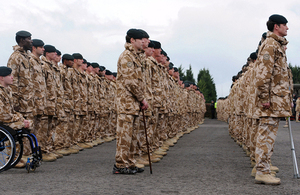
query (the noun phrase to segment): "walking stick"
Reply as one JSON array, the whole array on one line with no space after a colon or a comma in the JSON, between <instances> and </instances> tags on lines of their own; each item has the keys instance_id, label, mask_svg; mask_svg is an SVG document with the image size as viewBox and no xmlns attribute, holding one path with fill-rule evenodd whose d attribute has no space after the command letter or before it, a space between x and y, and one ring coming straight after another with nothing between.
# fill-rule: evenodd
<instances>
[{"instance_id":1,"label":"walking stick","mask_svg":"<svg viewBox=\"0 0 300 195\"><path fill-rule=\"evenodd\" d=\"M290 117L287 117L289 130L291 145L292 157L294 172L294 178L298 178L296 179L300 178L299 175L298 167L297 162L296 155L295 151L293 138L292 133L291 126Z\"/></svg>"},{"instance_id":2,"label":"walking stick","mask_svg":"<svg viewBox=\"0 0 300 195\"><path fill-rule=\"evenodd\" d=\"M145 135L147 148L149 162L150 170L150 174L152 174L152 169L150 156L149 145L148 140L146 127L146 123L145 118L144 111L142 108L143 119L145 131Z\"/></svg>"}]
</instances>

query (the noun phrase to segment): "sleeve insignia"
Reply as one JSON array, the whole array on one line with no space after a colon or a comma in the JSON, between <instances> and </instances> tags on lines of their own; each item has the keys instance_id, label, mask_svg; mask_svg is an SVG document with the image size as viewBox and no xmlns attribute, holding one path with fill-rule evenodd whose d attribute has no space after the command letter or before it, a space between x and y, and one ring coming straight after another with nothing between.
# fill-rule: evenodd
<instances>
[{"instance_id":1,"label":"sleeve insignia","mask_svg":"<svg viewBox=\"0 0 300 195\"><path fill-rule=\"evenodd\" d=\"M264 60L269 60L270 59L270 55L268 54L264 54L263 57Z\"/></svg>"},{"instance_id":2,"label":"sleeve insignia","mask_svg":"<svg viewBox=\"0 0 300 195\"><path fill-rule=\"evenodd\" d=\"M133 65L133 62L128 62L127 65L130 69Z\"/></svg>"}]
</instances>

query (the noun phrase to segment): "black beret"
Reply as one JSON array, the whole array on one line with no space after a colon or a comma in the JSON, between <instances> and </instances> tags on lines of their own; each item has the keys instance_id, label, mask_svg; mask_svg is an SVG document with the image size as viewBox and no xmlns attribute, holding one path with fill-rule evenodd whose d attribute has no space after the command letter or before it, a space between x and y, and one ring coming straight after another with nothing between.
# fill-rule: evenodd
<instances>
[{"instance_id":1,"label":"black beret","mask_svg":"<svg viewBox=\"0 0 300 195\"><path fill-rule=\"evenodd\" d=\"M265 31L262 35L263 38L266 39L267 33Z\"/></svg>"},{"instance_id":2,"label":"black beret","mask_svg":"<svg viewBox=\"0 0 300 195\"><path fill-rule=\"evenodd\" d=\"M174 67L174 72L178 72L179 71L177 67Z\"/></svg>"},{"instance_id":3,"label":"black beret","mask_svg":"<svg viewBox=\"0 0 300 195\"><path fill-rule=\"evenodd\" d=\"M99 68L99 64L95 62L94 62L90 64L92 65L91 66L94 68Z\"/></svg>"},{"instance_id":4,"label":"black beret","mask_svg":"<svg viewBox=\"0 0 300 195\"><path fill-rule=\"evenodd\" d=\"M117 72L113 72L112 75L115 77L117 77Z\"/></svg>"},{"instance_id":5,"label":"black beret","mask_svg":"<svg viewBox=\"0 0 300 195\"><path fill-rule=\"evenodd\" d=\"M103 66L99 66L100 70L100 71L104 71L106 68Z\"/></svg>"},{"instance_id":6,"label":"black beret","mask_svg":"<svg viewBox=\"0 0 300 195\"><path fill-rule=\"evenodd\" d=\"M129 29L127 32L127 36L129 36L131 38L136 39L140 39L144 38L144 35L142 31L137 29Z\"/></svg>"},{"instance_id":7,"label":"black beret","mask_svg":"<svg viewBox=\"0 0 300 195\"><path fill-rule=\"evenodd\" d=\"M60 56L61 56L61 52L58 50L56 50L57 55Z\"/></svg>"},{"instance_id":8,"label":"black beret","mask_svg":"<svg viewBox=\"0 0 300 195\"><path fill-rule=\"evenodd\" d=\"M42 40L38 39L32 39L32 45L36 47L40 47L44 46L44 42Z\"/></svg>"},{"instance_id":9,"label":"black beret","mask_svg":"<svg viewBox=\"0 0 300 195\"><path fill-rule=\"evenodd\" d=\"M62 61L65 60L74 60L74 57L72 55L68 54L64 54L62 57Z\"/></svg>"},{"instance_id":10,"label":"black beret","mask_svg":"<svg viewBox=\"0 0 300 195\"><path fill-rule=\"evenodd\" d=\"M170 61L170 59L167 55L167 61Z\"/></svg>"},{"instance_id":11,"label":"black beret","mask_svg":"<svg viewBox=\"0 0 300 195\"><path fill-rule=\"evenodd\" d=\"M87 62L87 67L91 66L93 65L89 62Z\"/></svg>"},{"instance_id":12,"label":"black beret","mask_svg":"<svg viewBox=\"0 0 300 195\"><path fill-rule=\"evenodd\" d=\"M161 54L167 57L167 53L162 49L161 50Z\"/></svg>"},{"instance_id":13,"label":"black beret","mask_svg":"<svg viewBox=\"0 0 300 195\"><path fill-rule=\"evenodd\" d=\"M288 23L287 19L283 16L282 15L274 14L270 16L269 19L271 21L275 22L277 24L284 24Z\"/></svg>"},{"instance_id":14,"label":"black beret","mask_svg":"<svg viewBox=\"0 0 300 195\"><path fill-rule=\"evenodd\" d=\"M87 60L85 59L83 59L83 64L87 64Z\"/></svg>"},{"instance_id":15,"label":"black beret","mask_svg":"<svg viewBox=\"0 0 300 195\"><path fill-rule=\"evenodd\" d=\"M112 72L110 70L106 70L106 73L104 74L108 75L112 75Z\"/></svg>"},{"instance_id":16,"label":"black beret","mask_svg":"<svg viewBox=\"0 0 300 195\"><path fill-rule=\"evenodd\" d=\"M157 41L152 40L152 41L154 44L154 49L160 49L161 47L161 43Z\"/></svg>"},{"instance_id":17,"label":"black beret","mask_svg":"<svg viewBox=\"0 0 300 195\"><path fill-rule=\"evenodd\" d=\"M79 53L74 53L71 55L75 58L73 59L83 59L83 56Z\"/></svg>"},{"instance_id":18,"label":"black beret","mask_svg":"<svg viewBox=\"0 0 300 195\"><path fill-rule=\"evenodd\" d=\"M174 67L174 65L171 61L169 64L169 69L173 69Z\"/></svg>"},{"instance_id":19,"label":"black beret","mask_svg":"<svg viewBox=\"0 0 300 195\"><path fill-rule=\"evenodd\" d=\"M250 58L254 60L258 59L257 58L257 56L256 52L254 52L250 54Z\"/></svg>"},{"instance_id":20,"label":"black beret","mask_svg":"<svg viewBox=\"0 0 300 195\"><path fill-rule=\"evenodd\" d=\"M12 71L12 69L6 66L0 66L0 76L4 76L3 77L10 75Z\"/></svg>"},{"instance_id":21,"label":"black beret","mask_svg":"<svg viewBox=\"0 0 300 195\"><path fill-rule=\"evenodd\" d=\"M137 29L141 31L143 35L142 34L143 37L141 38L149 38L149 36L147 32L141 29Z\"/></svg>"},{"instance_id":22,"label":"black beret","mask_svg":"<svg viewBox=\"0 0 300 195\"><path fill-rule=\"evenodd\" d=\"M30 37L31 35L31 33L27 31L21 30L23 31L18 31L16 34L16 36L22 37L27 38L25 37Z\"/></svg>"},{"instance_id":23,"label":"black beret","mask_svg":"<svg viewBox=\"0 0 300 195\"><path fill-rule=\"evenodd\" d=\"M54 46L50 45L46 45L44 46L45 52L47 52L51 53L52 52L56 52L56 48Z\"/></svg>"},{"instance_id":24,"label":"black beret","mask_svg":"<svg viewBox=\"0 0 300 195\"><path fill-rule=\"evenodd\" d=\"M185 88L190 87L190 83L185 82L184 85Z\"/></svg>"},{"instance_id":25,"label":"black beret","mask_svg":"<svg viewBox=\"0 0 300 195\"><path fill-rule=\"evenodd\" d=\"M155 43L154 45L153 41L150 41L148 45L148 47L153 48L155 47Z\"/></svg>"}]
</instances>

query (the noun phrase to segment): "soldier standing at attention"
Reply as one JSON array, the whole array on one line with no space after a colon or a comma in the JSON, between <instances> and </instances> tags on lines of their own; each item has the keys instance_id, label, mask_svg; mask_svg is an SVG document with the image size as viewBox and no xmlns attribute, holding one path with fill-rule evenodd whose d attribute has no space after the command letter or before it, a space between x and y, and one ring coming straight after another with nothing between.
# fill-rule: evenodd
<instances>
[{"instance_id":1,"label":"soldier standing at attention","mask_svg":"<svg viewBox=\"0 0 300 195\"><path fill-rule=\"evenodd\" d=\"M275 185L280 183L280 179L271 174L271 166L270 161L277 133L280 117L287 117L291 116L292 88L291 76L287 62L285 48L288 42L284 37L287 35L287 19L283 16L275 14L269 17L269 21L267 23L268 30L266 39L261 46L258 53L257 66L254 68L256 79L254 83L257 89L255 103L256 106L254 114L259 118L259 123L257 132L255 156L256 164L256 174L255 179L256 183L261 183Z\"/></svg>"},{"instance_id":2,"label":"soldier standing at attention","mask_svg":"<svg viewBox=\"0 0 300 195\"><path fill-rule=\"evenodd\" d=\"M24 31L17 31L15 39L18 45L13 47L14 52L11 55L6 66L12 68L12 73L11 73L14 78L13 83L10 87L12 91L12 100L15 111L20 112L25 119L33 120L34 104L34 94L32 78L32 67L29 61L30 56L28 50L32 49L31 33ZM29 142L24 138L24 155L27 156L29 155ZM23 159L16 167L24 167Z\"/></svg>"},{"instance_id":3,"label":"soldier standing at attention","mask_svg":"<svg viewBox=\"0 0 300 195\"><path fill-rule=\"evenodd\" d=\"M144 170L135 166L134 151L133 137L137 137L132 134L137 132L139 125L139 113L140 109L146 110L148 107L147 101L145 100L142 73L142 60L139 54L142 52L143 46L143 35L142 31L135 29L131 29L127 31L125 50L120 56L117 64L118 74L116 85L117 91L116 95L117 113L117 129L116 136L117 140L116 155L116 163L113 168L113 174L134 174L137 172L141 172Z\"/></svg>"}]
</instances>

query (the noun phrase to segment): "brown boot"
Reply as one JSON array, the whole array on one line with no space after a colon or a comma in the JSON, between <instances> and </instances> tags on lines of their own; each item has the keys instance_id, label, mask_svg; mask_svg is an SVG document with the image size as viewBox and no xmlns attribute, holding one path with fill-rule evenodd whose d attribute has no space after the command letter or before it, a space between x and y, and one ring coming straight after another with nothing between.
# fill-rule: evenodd
<instances>
[{"instance_id":1,"label":"brown boot","mask_svg":"<svg viewBox=\"0 0 300 195\"><path fill-rule=\"evenodd\" d=\"M260 184L273 185L277 185L281 184L281 183L280 179L275 177L270 174L266 174L260 175L256 174L255 179L255 183Z\"/></svg>"}]
</instances>

